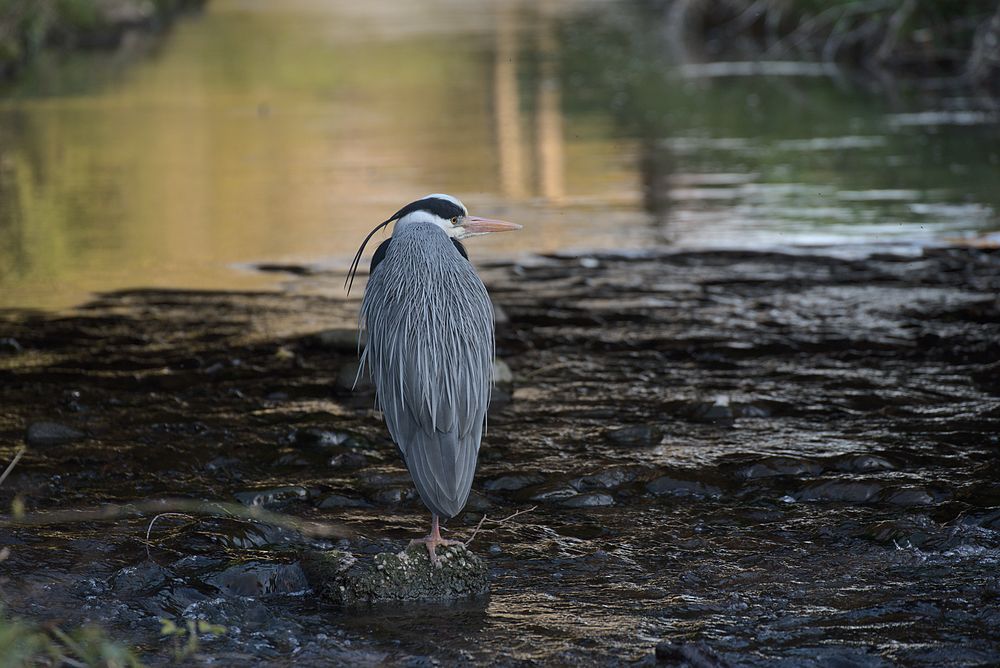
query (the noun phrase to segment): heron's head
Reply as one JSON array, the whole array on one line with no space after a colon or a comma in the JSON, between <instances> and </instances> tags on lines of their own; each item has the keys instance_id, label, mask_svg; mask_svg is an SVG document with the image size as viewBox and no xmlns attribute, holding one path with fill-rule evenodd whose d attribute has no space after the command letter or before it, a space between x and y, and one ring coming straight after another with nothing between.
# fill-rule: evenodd
<instances>
[{"instance_id":1,"label":"heron's head","mask_svg":"<svg viewBox=\"0 0 1000 668\"><path fill-rule=\"evenodd\" d=\"M521 229L521 225L493 219L470 216L464 204L456 198L445 194L430 194L401 208L389 221L395 220L397 229L407 225L419 223L430 223L438 226L450 237L459 240L496 232L511 231Z\"/></svg>"},{"instance_id":2,"label":"heron's head","mask_svg":"<svg viewBox=\"0 0 1000 668\"><path fill-rule=\"evenodd\" d=\"M521 225L499 220L470 216L464 204L456 198L445 194L431 194L407 204L388 219L374 228L363 241L353 260L346 284L349 292L365 247L373 235L379 230L395 222L397 227L420 223L429 223L439 226L450 238L458 240L495 232L510 231L521 229Z\"/></svg>"}]
</instances>

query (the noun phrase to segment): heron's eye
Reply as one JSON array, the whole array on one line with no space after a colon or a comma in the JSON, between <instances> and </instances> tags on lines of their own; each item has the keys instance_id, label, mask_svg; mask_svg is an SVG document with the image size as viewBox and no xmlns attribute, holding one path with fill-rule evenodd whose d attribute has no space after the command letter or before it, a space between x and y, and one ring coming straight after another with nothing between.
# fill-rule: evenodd
<instances>
[{"instance_id":1,"label":"heron's eye","mask_svg":"<svg viewBox=\"0 0 1000 668\"><path fill-rule=\"evenodd\" d=\"M457 225L458 223L459 218L457 216L452 218L451 218L450 222L454 225Z\"/></svg>"}]
</instances>

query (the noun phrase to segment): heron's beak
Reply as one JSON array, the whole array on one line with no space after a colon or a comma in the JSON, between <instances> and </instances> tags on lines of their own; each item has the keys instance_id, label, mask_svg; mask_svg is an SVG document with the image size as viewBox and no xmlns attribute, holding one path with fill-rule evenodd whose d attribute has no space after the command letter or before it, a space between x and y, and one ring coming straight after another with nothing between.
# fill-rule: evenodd
<instances>
[{"instance_id":1,"label":"heron's beak","mask_svg":"<svg viewBox=\"0 0 1000 668\"><path fill-rule=\"evenodd\" d=\"M522 226L518 224L504 221L473 216L467 216L461 223L466 235L475 235L486 234L496 232L513 231L522 229Z\"/></svg>"}]
</instances>

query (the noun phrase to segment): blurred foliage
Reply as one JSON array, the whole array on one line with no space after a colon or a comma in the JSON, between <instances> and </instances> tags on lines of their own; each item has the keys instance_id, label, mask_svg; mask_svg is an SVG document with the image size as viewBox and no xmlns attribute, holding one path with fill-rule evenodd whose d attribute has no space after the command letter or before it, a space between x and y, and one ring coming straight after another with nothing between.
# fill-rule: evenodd
<instances>
[{"instance_id":1,"label":"blurred foliage","mask_svg":"<svg viewBox=\"0 0 1000 668\"><path fill-rule=\"evenodd\" d=\"M708 52L720 55L736 50L753 57L753 44L765 57L800 58L846 61L908 71L922 75L967 74L979 81L997 73L998 66L995 45L1000 36L1000 2L992 0L676 0L658 7L675 32L700 39Z\"/></svg>"},{"instance_id":2,"label":"blurred foliage","mask_svg":"<svg viewBox=\"0 0 1000 668\"><path fill-rule=\"evenodd\" d=\"M155 28L161 25L178 11L203 4L204 0L0 0L0 76L9 75L29 60L42 48L49 45L57 45L65 48L116 46L126 30L140 26Z\"/></svg>"},{"instance_id":3,"label":"blurred foliage","mask_svg":"<svg viewBox=\"0 0 1000 668\"><path fill-rule=\"evenodd\" d=\"M54 626L36 624L11 617L0 611L0 668L34 665L39 666L60 666L64 665L115 668L139 667L143 665L131 649L109 639L103 630L93 625L84 626L67 633Z\"/></svg>"}]
</instances>

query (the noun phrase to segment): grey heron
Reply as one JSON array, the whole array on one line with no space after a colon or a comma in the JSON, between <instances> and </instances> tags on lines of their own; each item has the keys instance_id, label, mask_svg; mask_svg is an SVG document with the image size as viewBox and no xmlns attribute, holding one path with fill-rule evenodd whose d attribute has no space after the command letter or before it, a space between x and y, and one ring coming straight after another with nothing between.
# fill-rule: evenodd
<instances>
[{"instance_id":1,"label":"grey heron","mask_svg":"<svg viewBox=\"0 0 1000 668\"><path fill-rule=\"evenodd\" d=\"M391 237L376 248L359 316L359 339L367 333L367 342L361 356L361 369L367 368L376 389L376 401L393 440L402 455L421 500L432 513L430 534L410 544L426 544L432 563L440 565L435 547L454 543L441 537L439 519L455 517L467 503L477 461L492 386L495 349L493 308L488 294L460 240L488 233L521 229L518 224L470 216L465 206L455 197L434 193L406 205L368 234L353 260L346 284L349 292L367 242L379 230L395 222Z\"/></svg>"}]
</instances>

